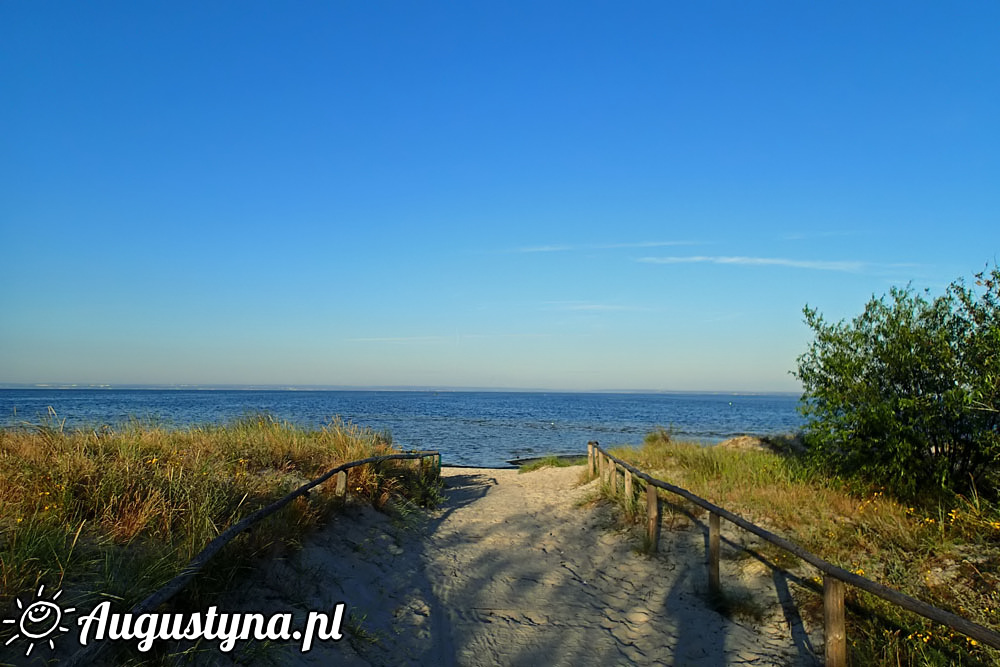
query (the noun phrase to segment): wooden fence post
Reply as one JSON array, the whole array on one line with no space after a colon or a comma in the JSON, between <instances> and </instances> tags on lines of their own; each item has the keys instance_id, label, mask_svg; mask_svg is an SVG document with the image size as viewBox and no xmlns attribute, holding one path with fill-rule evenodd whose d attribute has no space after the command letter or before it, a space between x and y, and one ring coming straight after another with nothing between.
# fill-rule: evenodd
<instances>
[{"instance_id":1,"label":"wooden fence post","mask_svg":"<svg viewBox=\"0 0 1000 667\"><path fill-rule=\"evenodd\" d=\"M651 484L647 483L646 487L647 505L647 532L650 542L650 549L651 553L657 552L659 539L660 527L660 521L659 500L656 487Z\"/></svg>"},{"instance_id":2,"label":"wooden fence post","mask_svg":"<svg viewBox=\"0 0 1000 667\"><path fill-rule=\"evenodd\" d=\"M336 473L335 496L343 497L347 494L348 474L347 469Z\"/></svg>"},{"instance_id":3,"label":"wooden fence post","mask_svg":"<svg viewBox=\"0 0 1000 667\"><path fill-rule=\"evenodd\" d=\"M588 455L588 473L590 477L594 477L596 473L595 458L595 448L596 442L591 441L587 443Z\"/></svg>"},{"instance_id":4,"label":"wooden fence post","mask_svg":"<svg viewBox=\"0 0 1000 667\"><path fill-rule=\"evenodd\" d=\"M827 667L847 667L847 646L845 620L845 607L844 600L845 586L843 582L828 575L824 575L823 579L824 587L824 623L825 659Z\"/></svg>"},{"instance_id":5,"label":"wooden fence post","mask_svg":"<svg viewBox=\"0 0 1000 667\"><path fill-rule=\"evenodd\" d=\"M633 480L633 476L631 471L625 470L624 473L625 476L624 481L624 489L625 497L626 501L630 502L634 499Z\"/></svg>"},{"instance_id":6,"label":"wooden fence post","mask_svg":"<svg viewBox=\"0 0 1000 667\"><path fill-rule=\"evenodd\" d=\"M719 572L720 540L720 516L712 511L709 517L709 587L711 596L718 596L721 592Z\"/></svg>"}]
</instances>

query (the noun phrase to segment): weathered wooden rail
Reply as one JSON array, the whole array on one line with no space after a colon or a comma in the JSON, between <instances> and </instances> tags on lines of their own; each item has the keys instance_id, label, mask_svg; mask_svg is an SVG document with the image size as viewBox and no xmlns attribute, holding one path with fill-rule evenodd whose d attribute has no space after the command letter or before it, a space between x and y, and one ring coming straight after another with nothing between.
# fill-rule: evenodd
<instances>
[{"instance_id":1,"label":"weathered wooden rail","mask_svg":"<svg viewBox=\"0 0 1000 667\"><path fill-rule=\"evenodd\" d=\"M597 442L589 442L588 447L588 469L591 475L598 475L609 482L614 493L618 492L619 469L624 477L623 488L626 497L634 498L634 477L646 481L647 531L653 551L657 548L660 530L660 517L658 488L676 494L709 512L708 580L711 592L716 595L721 591L719 575L719 548L720 518L724 519L813 565L823 573L825 654L826 664L830 667L843 667L847 665L847 641L844 597L846 584L868 592L905 609L941 624L989 646L1000 649L1000 634L969 620L933 606L832 564L799 546L752 523L682 488L655 478L606 452Z\"/></svg>"},{"instance_id":2,"label":"weathered wooden rail","mask_svg":"<svg viewBox=\"0 0 1000 667\"><path fill-rule=\"evenodd\" d=\"M268 516L273 514L300 496L308 496L310 490L335 476L335 495L346 496L350 470L365 465L376 466L389 460L417 460L420 472L432 470L435 477L440 477L441 455L436 451L415 451L404 453L384 455L348 462L334 468L305 484L273 503L250 514L224 531L206 545L188 564L180 573L159 589L131 608L128 613L136 616L151 612L180 592L195 575L227 544L239 534ZM64 663L73 667L93 664L108 645L107 641L91 644L77 652ZM432 459L431 465L425 465L426 459Z\"/></svg>"}]
</instances>

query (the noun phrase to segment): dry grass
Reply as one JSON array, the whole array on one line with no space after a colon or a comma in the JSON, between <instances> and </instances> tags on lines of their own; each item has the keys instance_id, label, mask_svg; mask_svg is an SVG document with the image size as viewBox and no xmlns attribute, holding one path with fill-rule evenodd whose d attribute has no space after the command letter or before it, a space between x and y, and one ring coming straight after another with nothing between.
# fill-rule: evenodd
<instances>
[{"instance_id":1,"label":"dry grass","mask_svg":"<svg viewBox=\"0 0 1000 667\"><path fill-rule=\"evenodd\" d=\"M339 464L395 451L390 436L336 421L319 430L304 430L262 415L243 418L227 425L171 430L137 422L115 429L107 427L67 432L55 420L29 428L0 430L0 610L10 607L14 596L39 585L67 588L80 601L108 596L129 607L174 576L202 548L227 527ZM305 532L327 519L342 502L329 482L284 508L229 545L194 582L186 596L188 606L224 587L260 553L274 553L293 545ZM350 495L381 507L395 493L413 491L419 496L417 480L404 462L397 466L354 468L350 474Z\"/></svg>"},{"instance_id":2,"label":"dry grass","mask_svg":"<svg viewBox=\"0 0 1000 667\"><path fill-rule=\"evenodd\" d=\"M900 504L877 489L860 490L839 480L823 477L794 457L763 451L726 449L672 441L667 433L655 432L639 449L621 448L611 453L659 478L682 487L790 539L835 564L984 625L1000 632L1000 508L979 498L954 497L946 504L911 506ZM932 665L967 664L999 664L1000 653L867 594L850 589L849 600L862 610L850 615L853 664ZM816 604L815 593L800 591L805 607ZM637 518L636 508L627 508L625 513ZM775 552L780 561L794 564Z\"/></svg>"}]
</instances>

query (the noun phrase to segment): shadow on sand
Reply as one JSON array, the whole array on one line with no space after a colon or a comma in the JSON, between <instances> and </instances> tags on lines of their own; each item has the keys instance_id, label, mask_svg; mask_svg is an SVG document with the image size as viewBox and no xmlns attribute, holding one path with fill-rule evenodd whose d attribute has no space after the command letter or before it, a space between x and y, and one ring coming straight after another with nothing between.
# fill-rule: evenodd
<instances>
[{"instance_id":1,"label":"shadow on sand","mask_svg":"<svg viewBox=\"0 0 1000 667\"><path fill-rule=\"evenodd\" d=\"M789 590L790 577L759 554L750 552L770 569L773 587L791 635L778 642L719 614L707 600L707 526L681 506L671 506L672 511L687 515L695 529L662 532L659 554L651 558L637 553L631 537L616 533L609 506L583 502L587 489L573 488L580 469L549 469L521 475L509 470L444 469L444 501L438 509L401 520L363 507L336 518L292 558L270 565L262 576L275 590L263 592L272 608L322 609L343 601L354 614L344 640L327 643L304 655L296 646L281 647L270 654L272 664L413 665L612 665L616 664L725 665L750 659L756 664L816 665L815 652ZM260 583L248 583L247 591L260 607Z\"/></svg>"}]
</instances>

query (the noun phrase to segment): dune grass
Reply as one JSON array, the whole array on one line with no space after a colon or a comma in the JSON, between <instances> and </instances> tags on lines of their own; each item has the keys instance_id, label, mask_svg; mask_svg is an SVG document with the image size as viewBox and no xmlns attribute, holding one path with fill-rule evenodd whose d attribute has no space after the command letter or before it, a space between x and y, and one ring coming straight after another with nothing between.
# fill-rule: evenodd
<instances>
[{"instance_id":1,"label":"dune grass","mask_svg":"<svg viewBox=\"0 0 1000 667\"><path fill-rule=\"evenodd\" d=\"M105 427L67 431L55 420L24 428L0 430L0 610L11 607L14 596L44 583L48 589L63 588L80 603L108 597L127 609L177 574L211 539L248 514L279 499L302 484L341 463L394 452L390 436L336 420L321 429L307 430L256 414L225 424L174 430L136 421L117 428ZM189 586L179 604L198 609L262 554L274 554L294 545L309 530L324 522L345 501L335 495L332 481L299 498L229 544ZM434 499L434 487L404 461L351 469L349 494L380 507L396 494L407 494L417 502Z\"/></svg>"},{"instance_id":2,"label":"dune grass","mask_svg":"<svg viewBox=\"0 0 1000 667\"><path fill-rule=\"evenodd\" d=\"M903 505L878 490L823 476L797 457L765 451L728 449L673 441L667 432L657 431L647 437L642 447L613 449L612 454L659 478L682 487L787 538L835 564L991 628L1000 632L1000 507L978 496L929 499L924 505ZM849 634L853 664L915 665L1000 664L1000 653L868 594L849 588L848 602L862 611L849 613ZM765 542L756 548L782 567L797 568L817 585L821 579L806 564ZM637 521L644 517L641 502L618 499L624 517ZM803 608L821 614L820 596L799 590ZM661 491L667 501L684 505L679 498ZM688 504L688 509L697 517L705 511Z\"/></svg>"},{"instance_id":3,"label":"dune grass","mask_svg":"<svg viewBox=\"0 0 1000 667\"><path fill-rule=\"evenodd\" d=\"M550 467L570 467L587 464L587 457L569 457L553 455L549 455L530 462L517 468L519 473L524 473Z\"/></svg>"}]
</instances>

